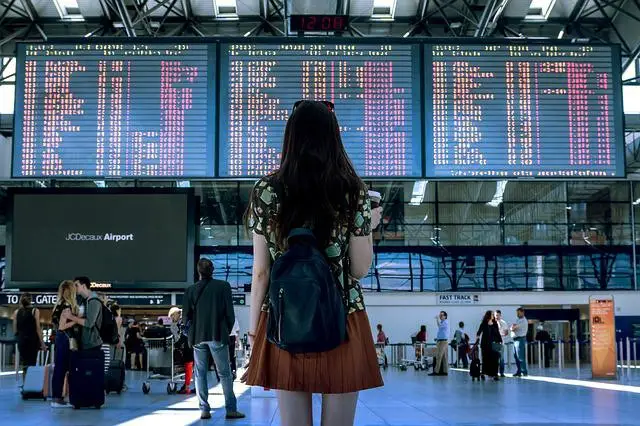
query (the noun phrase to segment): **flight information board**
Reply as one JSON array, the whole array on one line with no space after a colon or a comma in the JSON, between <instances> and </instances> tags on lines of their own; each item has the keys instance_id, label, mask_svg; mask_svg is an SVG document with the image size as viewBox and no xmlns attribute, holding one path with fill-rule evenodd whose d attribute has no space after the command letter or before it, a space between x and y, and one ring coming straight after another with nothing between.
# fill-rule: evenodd
<instances>
[{"instance_id":1,"label":"flight information board","mask_svg":"<svg viewBox=\"0 0 640 426\"><path fill-rule=\"evenodd\" d=\"M52 44L18 44L14 145L12 174L15 178L38 178L201 177L214 176L215 86L214 80L216 44L128 42L88 42Z\"/></svg>"},{"instance_id":2,"label":"flight information board","mask_svg":"<svg viewBox=\"0 0 640 426\"><path fill-rule=\"evenodd\" d=\"M615 46L594 45L494 44L452 44L425 44L427 146L426 151L427 177L482 178L538 177L543 178L592 178L621 177L625 175L624 161L622 112L620 102L619 52Z\"/></svg>"},{"instance_id":3,"label":"flight information board","mask_svg":"<svg viewBox=\"0 0 640 426\"><path fill-rule=\"evenodd\" d=\"M257 177L268 173L279 166L284 129L294 103L301 99L327 100L334 103L344 146L358 173L366 177L418 177L422 175L420 73L419 47L415 44L338 44L337 43L237 43L223 44L221 48L221 63L219 175L225 177Z\"/></svg>"}]
</instances>

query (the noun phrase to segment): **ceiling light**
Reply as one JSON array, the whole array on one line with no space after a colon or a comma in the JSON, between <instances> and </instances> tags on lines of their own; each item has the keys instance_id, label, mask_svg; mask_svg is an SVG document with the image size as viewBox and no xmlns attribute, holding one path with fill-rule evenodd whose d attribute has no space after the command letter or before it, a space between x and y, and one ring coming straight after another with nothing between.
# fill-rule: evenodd
<instances>
[{"instance_id":1,"label":"ceiling light","mask_svg":"<svg viewBox=\"0 0 640 426\"><path fill-rule=\"evenodd\" d=\"M546 21L548 18L557 0L532 0L530 4L528 12L524 19L538 21L536 20Z\"/></svg>"},{"instance_id":2,"label":"ceiling light","mask_svg":"<svg viewBox=\"0 0 640 426\"><path fill-rule=\"evenodd\" d=\"M217 17L222 18L231 18L236 19L238 18L237 9L237 5L236 0L213 0L214 8Z\"/></svg>"},{"instance_id":3,"label":"ceiling light","mask_svg":"<svg viewBox=\"0 0 640 426\"><path fill-rule=\"evenodd\" d=\"M640 203L640 198L636 199L633 203L633 205L639 205Z\"/></svg>"},{"instance_id":4,"label":"ceiling light","mask_svg":"<svg viewBox=\"0 0 640 426\"><path fill-rule=\"evenodd\" d=\"M374 0L373 5L371 17L372 20L383 21L389 20L393 20L394 18L397 0Z\"/></svg>"},{"instance_id":5,"label":"ceiling light","mask_svg":"<svg viewBox=\"0 0 640 426\"><path fill-rule=\"evenodd\" d=\"M63 20L78 21L84 21L84 18L80 10L77 0L54 0L54 3L58 12L60 16Z\"/></svg>"}]
</instances>

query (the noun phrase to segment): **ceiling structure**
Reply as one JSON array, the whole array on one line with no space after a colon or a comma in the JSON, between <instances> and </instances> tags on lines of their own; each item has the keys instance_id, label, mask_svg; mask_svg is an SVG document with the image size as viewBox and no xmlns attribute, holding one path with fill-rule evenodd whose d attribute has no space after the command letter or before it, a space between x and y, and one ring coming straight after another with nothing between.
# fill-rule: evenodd
<instances>
[{"instance_id":1,"label":"ceiling structure","mask_svg":"<svg viewBox=\"0 0 640 426\"><path fill-rule=\"evenodd\" d=\"M154 37L177 36L298 36L288 32L288 17L292 14L344 14L350 17L348 31L339 35L347 37L387 36L410 37L510 37L583 39L620 43L624 55L623 68L629 67L640 54L640 0L0 0L0 53L11 57L16 40L46 40L51 37L68 36L97 37L103 36Z\"/></svg>"}]
</instances>

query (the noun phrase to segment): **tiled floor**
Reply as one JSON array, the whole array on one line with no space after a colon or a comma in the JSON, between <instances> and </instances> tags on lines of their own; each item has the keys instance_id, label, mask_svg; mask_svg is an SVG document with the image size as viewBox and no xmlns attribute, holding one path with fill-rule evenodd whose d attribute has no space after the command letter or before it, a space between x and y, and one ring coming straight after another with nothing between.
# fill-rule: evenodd
<instances>
[{"instance_id":1,"label":"tiled floor","mask_svg":"<svg viewBox=\"0 0 640 426\"><path fill-rule=\"evenodd\" d=\"M459 424L478 425L501 424L538 425L596 425L608 424L640 425L640 387L621 386L611 390L598 389L595 382L584 383L575 381L568 384L550 383L543 378L516 379L508 378L501 382L472 383L466 373L455 371L448 377L427 377L425 372L390 370L385 373L386 387L361 393L357 413L356 425L450 425ZM25 426L66 425L114 425L133 426L190 425L200 424L196 397L167 396L164 382L153 381L150 395L143 395L140 386L142 375L129 373L128 379L131 389L120 396L110 395L103 410L53 410L43 401L21 401L14 376L0 376L0 424ZM239 426L254 425L258 426L279 425L277 401L272 398L251 398L249 389L236 382L236 392L239 396L239 408L248 415L244 420L225 423L221 389L217 387L211 390L210 402L215 409L212 420L201 424L217 425L230 424ZM314 412L319 412L320 398L314 398Z\"/></svg>"}]
</instances>

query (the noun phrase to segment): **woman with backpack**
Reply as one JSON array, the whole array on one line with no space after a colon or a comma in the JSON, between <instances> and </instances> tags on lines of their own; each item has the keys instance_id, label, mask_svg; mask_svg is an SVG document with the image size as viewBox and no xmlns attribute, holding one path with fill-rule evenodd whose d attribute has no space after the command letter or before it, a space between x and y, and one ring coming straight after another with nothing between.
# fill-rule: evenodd
<instances>
[{"instance_id":1,"label":"woman with backpack","mask_svg":"<svg viewBox=\"0 0 640 426\"><path fill-rule=\"evenodd\" d=\"M367 188L358 176L343 146L333 104L329 102L298 101L286 125L280 168L257 182L252 192L246 218L247 226L253 233L253 269L249 337L253 349L245 379L248 384L277 390L282 426L310 426L312 422L311 393L322 393L322 425L353 425L358 392L383 385L359 279L368 273L373 256L371 231L380 224L381 208L371 209Z\"/></svg>"}]
</instances>

